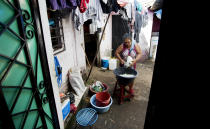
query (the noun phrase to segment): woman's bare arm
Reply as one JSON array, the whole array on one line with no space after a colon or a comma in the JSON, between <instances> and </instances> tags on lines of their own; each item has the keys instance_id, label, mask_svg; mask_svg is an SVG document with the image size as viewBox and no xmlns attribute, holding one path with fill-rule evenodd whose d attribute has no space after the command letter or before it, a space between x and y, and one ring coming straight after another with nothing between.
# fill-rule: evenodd
<instances>
[{"instance_id":1,"label":"woman's bare arm","mask_svg":"<svg viewBox=\"0 0 210 129\"><path fill-rule=\"evenodd\" d=\"M123 45L122 44L116 49L115 56L120 60L121 64L124 64L126 62L121 58L120 54L123 49Z\"/></svg>"},{"instance_id":2,"label":"woman's bare arm","mask_svg":"<svg viewBox=\"0 0 210 129\"><path fill-rule=\"evenodd\" d=\"M140 49L139 45L135 44L136 53L137 55L136 54L136 59L134 59L131 65L132 67L139 59L140 61L140 59L142 55L141 49Z\"/></svg>"}]
</instances>

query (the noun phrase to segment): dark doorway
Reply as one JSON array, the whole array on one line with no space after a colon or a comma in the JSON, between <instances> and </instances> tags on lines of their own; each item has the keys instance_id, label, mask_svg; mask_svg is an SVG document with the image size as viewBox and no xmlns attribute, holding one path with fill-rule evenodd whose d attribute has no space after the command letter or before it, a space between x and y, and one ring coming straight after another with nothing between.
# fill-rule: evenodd
<instances>
[{"instance_id":1,"label":"dark doorway","mask_svg":"<svg viewBox=\"0 0 210 129\"><path fill-rule=\"evenodd\" d=\"M114 56L114 53L118 46L123 42L123 38L122 38L125 33L130 33L130 29L128 25L130 25L127 23L129 22L121 18L121 15L113 15L112 18L112 42L113 40L112 47L113 51L112 52L112 56Z\"/></svg>"},{"instance_id":2,"label":"dark doorway","mask_svg":"<svg viewBox=\"0 0 210 129\"><path fill-rule=\"evenodd\" d=\"M90 34L90 30L89 26L92 22L92 20L89 20L85 22L83 26L84 28L84 34L85 50L86 54L90 64L92 64L93 61L96 54L97 49L97 45L98 39L97 32L93 34ZM95 62L95 65L97 65L97 62ZM97 61L97 58L96 59Z\"/></svg>"}]
</instances>

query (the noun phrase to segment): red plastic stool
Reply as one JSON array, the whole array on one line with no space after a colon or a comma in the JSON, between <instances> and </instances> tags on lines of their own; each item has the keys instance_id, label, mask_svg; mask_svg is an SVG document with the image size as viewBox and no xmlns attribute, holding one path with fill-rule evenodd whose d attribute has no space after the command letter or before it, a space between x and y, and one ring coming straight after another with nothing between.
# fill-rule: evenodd
<instances>
[{"instance_id":1,"label":"red plastic stool","mask_svg":"<svg viewBox=\"0 0 210 129\"><path fill-rule=\"evenodd\" d=\"M115 88L114 87L113 97L116 96L118 97L118 103L121 104L123 103L124 99L126 99L126 98L130 100L130 98L132 98L133 97L127 89L125 87L127 86L118 83L118 81L116 81ZM125 94L127 91L128 95L125 95Z\"/></svg>"}]
</instances>

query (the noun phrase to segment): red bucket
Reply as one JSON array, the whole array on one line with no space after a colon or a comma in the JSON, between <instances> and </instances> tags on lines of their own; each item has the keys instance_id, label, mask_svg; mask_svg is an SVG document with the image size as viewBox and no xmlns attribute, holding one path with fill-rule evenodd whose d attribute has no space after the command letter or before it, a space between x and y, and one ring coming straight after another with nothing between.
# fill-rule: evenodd
<instances>
[{"instance_id":1,"label":"red bucket","mask_svg":"<svg viewBox=\"0 0 210 129\"><path fill-rule=\"evenodd\" d=\"M100 93L96 93L96 106L103 107L109 105L111 96L110 95L108 92L98 92Z\"/></svg>"}]
</instances>

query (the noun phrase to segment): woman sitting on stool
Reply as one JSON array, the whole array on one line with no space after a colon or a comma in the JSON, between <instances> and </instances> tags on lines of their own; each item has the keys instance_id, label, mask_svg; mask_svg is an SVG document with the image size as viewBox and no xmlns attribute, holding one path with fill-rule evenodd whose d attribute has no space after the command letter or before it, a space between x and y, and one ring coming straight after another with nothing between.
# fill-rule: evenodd
<instances>
[{"instance_id":1,"label":"woman sitting on stool","mask_svg":"<svg viewBox=\"0 0 210 129\"><path fill-rule=\"evenodd\" d=\"M131 68L136 69L136 62L140 59L142 54L141 55L141 50L138 44L132 43L132 39L130 35L129 34L125 34L124 37L124 43L121 44L117 49L115 53L115 56L119 59L120 63L121 68L122 67L124 66L126 61L127 61L127 57L129 56L133 59L131 64L130 65ZM134 92L133 87L134 83L133 81L130 85L129 83L129 91L132 96L134 96Z\"/></svg>"}]
</instances>

